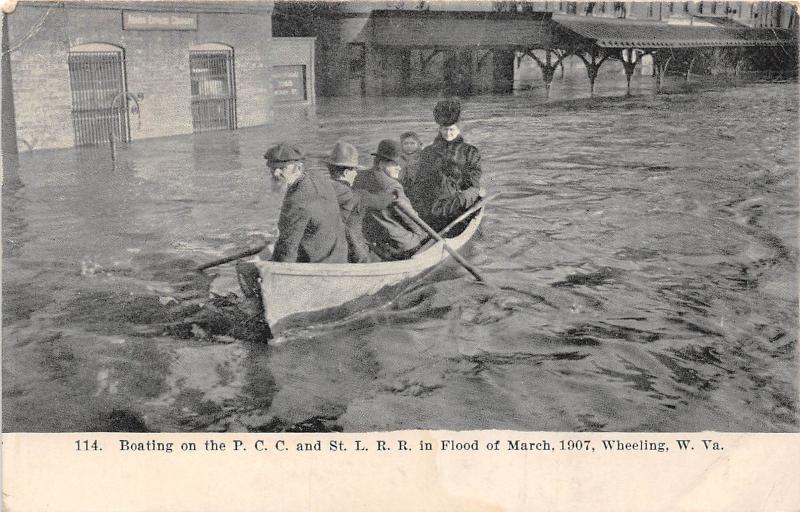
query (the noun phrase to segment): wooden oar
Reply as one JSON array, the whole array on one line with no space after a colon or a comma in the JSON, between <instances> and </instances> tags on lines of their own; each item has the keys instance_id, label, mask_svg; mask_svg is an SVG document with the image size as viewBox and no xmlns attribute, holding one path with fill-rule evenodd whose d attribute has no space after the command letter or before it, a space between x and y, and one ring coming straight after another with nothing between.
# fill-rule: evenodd
<instances>
[{"instance_id":1,"label":"wooden oar","mask_svg":"<svg viewBox=\"0 0 800 512\"><path fill-rule=\"evenodd\" d=\"M438 233L442 238L451 230L471 215L485 206L490 201L503 194L501 193L496 193L481 199L441 230ZM421 242L415 250L418 250L430 241L430 237Z\"/></svg>"},{"instance_id":2,"label":"wooden oar","mask_svg":"<svg viewBox=\"0 0 800 512\"><path fill-rule=\"evenodd\" d=\"M256 255L262 251L267 245L265 244L260 246L247 249L247 250L237 254L221 258L197 267L195 271L201 272L206 269L224 264L243 258Z\"/></svg>"},{"instance_id":3,"label":"wooden oar","mask_svg":"<svg viewBox=\"0 0 800 512\"><path fill-rule=\"evenodd\" d=\"M446 251L460 264L476 278L479 282L486 283L485 279L479 274L475 268L453 249L452 249L442 237L418 216L416 212L412 209L407 208L403 203L396 201L395 203L400 210L402 211L421 227L433 238L442 243Z\"/></svg>"}]
</instances>

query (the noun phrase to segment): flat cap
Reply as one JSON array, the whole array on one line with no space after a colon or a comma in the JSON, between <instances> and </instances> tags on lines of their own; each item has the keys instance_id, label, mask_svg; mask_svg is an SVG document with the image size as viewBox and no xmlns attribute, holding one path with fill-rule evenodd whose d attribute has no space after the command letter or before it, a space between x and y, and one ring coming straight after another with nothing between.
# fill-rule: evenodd
<instances>
[{"instance_id":1,"label":"flat cap","mask_svg":"<svg viewBox=\"0 0 800 512\"><path fill-rule=\"evenodd\" d=\"M304 157L301 151L295 147L286 143L281 143L268 149L264 156L264 157L269 165L303 160Z\"/></svg>"}]
</instances>

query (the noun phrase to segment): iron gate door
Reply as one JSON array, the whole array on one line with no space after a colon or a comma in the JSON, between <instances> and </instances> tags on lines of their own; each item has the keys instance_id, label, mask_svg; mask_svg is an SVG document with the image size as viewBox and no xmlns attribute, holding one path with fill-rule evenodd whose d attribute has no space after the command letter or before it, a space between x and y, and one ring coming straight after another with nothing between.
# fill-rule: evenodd
<instances>
[{"instance_id":1,"label":"iron gate door","mask_svg":"<svg viewBox=\"0 0 800 512\"><path fill-rule=\"evenodd\" d=\"M126 91L122 58L122 52L110 51L106 52L74 52L69 54L68 60L72 98L72 115L76 146L92 145L108 143L112 136L114 140L128 142L130 138L129 120L127 110Z\"/></svg>"},{"instance_id":2,"label":"iron gate door","mask_svg":"<svg viewBox=\"0 0 800 512\"><path fill-rule=\"evenodd\" d=\"M190 51L190 71L192 106L193 128L195 132L236 128L236 100L233 76L233 64L232 51Z\"/></svg>"}]
</instances>

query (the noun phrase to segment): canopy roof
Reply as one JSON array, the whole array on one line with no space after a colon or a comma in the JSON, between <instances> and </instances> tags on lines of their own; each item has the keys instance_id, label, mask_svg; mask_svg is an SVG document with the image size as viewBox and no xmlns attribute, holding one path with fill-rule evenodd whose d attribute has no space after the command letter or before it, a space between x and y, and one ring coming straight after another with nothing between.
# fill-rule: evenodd
<instances>
[{"instance_id":1,"label":"canopy roof","mask_svg":"<svg viewBox=\"0 0 800 512\"><path fill-rule=\"evenodd\" d=\"M553 16L553 21L573 36L587 40L600 47L607 48L660 48L693 47L750 46L775 46L796 43L796 35L792 30L782 29L703 25L680 25L661 22L637 21L625 19L561 16Z\"/></svg>"}]
</instances>

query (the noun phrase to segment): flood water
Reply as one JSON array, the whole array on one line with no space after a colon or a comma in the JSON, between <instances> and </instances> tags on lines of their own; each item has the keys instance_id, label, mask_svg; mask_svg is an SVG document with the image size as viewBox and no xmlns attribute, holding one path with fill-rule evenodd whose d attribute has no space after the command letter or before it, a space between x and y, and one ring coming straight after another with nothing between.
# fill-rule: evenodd
<instances>
[{"instance_id":1,"label":"flood water","mask_svg":"<svg viewBox=\"0 0 800 512\"><path fill-rule=\"evenodd\" d=\"M428 143L436 131L430 113L435 98L320 99L317 118L295 127L253 129L140 141L119 149L115 170L105 151L42 151L22 154L18 177L7 174L3 192L3 428L7 431L80 431L84 430L217 431L463 429L654 431L797 431L798 98L796 84L759 84L686 93L543 103L530 95L474 97L465 102L462 126L466 139L482 151L486 188L506 194L492 203L470 259L498 289L481 286L462 270L444 270L405 291L393 303L334 324L296 331L269 345L239 338L247 319L225 308L221 295L235 290L232 265L220 267L203 277L190 269L274 233L281 198L269 191L262 155L271 142L290 138L312 153L324 153L340 137L358 146L364 164L381 138L416 129Z\"/></svg>"}]
</instances>

